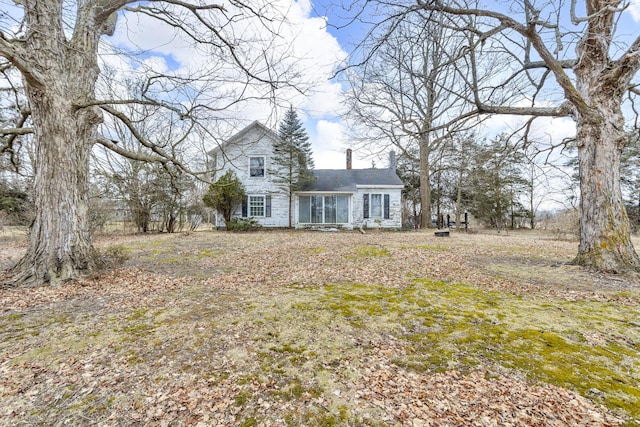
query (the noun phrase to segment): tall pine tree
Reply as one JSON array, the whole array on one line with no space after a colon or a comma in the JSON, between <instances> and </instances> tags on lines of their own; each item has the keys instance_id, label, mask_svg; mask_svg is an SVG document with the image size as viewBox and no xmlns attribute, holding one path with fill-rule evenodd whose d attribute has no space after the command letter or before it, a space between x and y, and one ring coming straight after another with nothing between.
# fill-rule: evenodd
<instances>
[{"instance_id":1,"label":"tall pine tree","mask_svg":"<svg viewBox=\"0 0 640 427\"><path fill-rule=\"evenodd\" d=\"M314 176L312 170L314 166L311 145L309 138L295 110L290 107L279 127L278 133L280 138L274 145L274 155L271 161L272 168L268 171L274 178L274 182L284 191L288 194L289 202L289 227L292 227L293 209L293 194L304 184L313 180Z\"/></svg>"},{"instance_id":2,"label":"tall pine tree","mask_svg":"<svg viewBox=\"0 0 640 427\"><path fill-rule=\"evenodd\" d=\"M487 142L470 143L466 148L472 152L470 176L462 195L465 204L474 217L493 228L500 230L509 224L514 228L516 217L529 214L519 201L519 196L524 190L526 182L522 176L522 168L525 163L525 158L522 152L518 150L516 146L508 140L508 136L500 133L493 141Z\"/></svg>"}]
</instances>

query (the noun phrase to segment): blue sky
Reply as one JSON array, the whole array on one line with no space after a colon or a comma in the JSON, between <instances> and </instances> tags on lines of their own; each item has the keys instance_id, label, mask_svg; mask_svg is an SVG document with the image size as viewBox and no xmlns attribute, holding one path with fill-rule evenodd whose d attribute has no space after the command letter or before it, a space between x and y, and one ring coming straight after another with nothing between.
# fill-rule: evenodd
<instances>
[{"instance_id":1,"label":"blue sky","mask_svg":"<svg viewBox=\"0 0 640 427\"><path fill-rule=\"evenodd\" d=\"M277 0L272 3L278 5L288 17L290 26L283 28L282 40L286 40L286 53L300 70L305 82L311 89L304 94L285 90L278 94L281 107L276 110L258 102L229 113L241 118L246 124L258 119L275 130L289 104L297 109L306 127L313 145L316 168L344 168L345 150L351 146L345 135L346 127L341 115L344 109L340 98L345 88L335 79L331 79L332 74L347 61L349 52L364 36L367 28L357 21L346 25L355 11L347 11L333 3L348 5L352 2L340 0ZM121 27L114 37L114 44L142 49L144 53L138 57L140 63L157 71L172 70L180 66L193 69L199 69L207 65L205 56L194 55L194 50L166 29L138 15L133 15L129 20L122 19L117 23ZM567 119L540 120L540 133L556 141L574 133L573 123ZM628 28L626 34L636 34L640 17L640 0L634 0L621 24ZM498 131L517 127L523 120L518 117L496 116L487 122L486 129ZM354 167L371 167L372 158L365 158L363 153L356 150L354 154ZM382 166L386 161L386 153L375 163ZM491 0L491 7L497 3Z\"/></svg>"},{"instance_id":2,"label":"blue sky","mask_svg":"<svg viewBox=\"0 0 640 427\"><path fill-rule=\"evenodd\" d=\"M240 118L247 124L254 120L259 120L275 129L285 110L291 105L299 111L313 143L316 163L318 168L340 168L344 166L344 152L350 145L345 135L345 125L341 115L343 108L341 96L345 88L330 76L347 60L349 51L364 37L367 27L357 21L346 25L356 11L343 9L342 5L354 7L349 0L271 0L270 3L284 10L291 24L290 28L285 28L283 38L293 54L291 60L296 62L311 89L303 95L294 91L284 91L279 94L281 109L275 110L258 102L228 113ZM139 14L123 13L118 21L118 28L114 36L105 38L107 44L123 47L139 52L135 63L128 62L117 54L105 55L104 61L126 73L137 67L148 67L156 71L173 71L179 68L198 70L206 67L207 56L193 50L193 46L178 37L164 26ZM621 33L633 38L638 32L640 17L640 0L630 0L630 6L619 21ZM573 133L573 126L570 120L562 119L542 121L541 127L554 140ZM0 20L3 31L12 32L19 19L8 19L9 12L14 12L18 16L21 9L9 0L1 0L6 16ZM496 130L512 128L522 121L519 117L502 117L492 118L488 123L488 127ZM356 151L354 155L354 167L370 167L371 159L363 158L363 153ZM485 0L493 8L497 3L510 4L514 2ZM386 154L375 162L381 165L386 159Z\"/></svg>"},{"instance_id":3,"label":"blue sky","mask_svg":"<svg viewBox=\"0 0 640 427\"><path fill-rule=\"evenodd\" d=\"M349 24L349 16L354 16L355 10L346 11L340 6L335 6L336 3L354 7L351 2L328 0L312 0L312 4L309 8L309 16L322 16L327 21L326 32L335 38L342 49L346 52L350 52L354 45L361 41L367 30L366 26L356 21ZM326 153L330 153L336 149L335 140L341 140L344 148L350 145L344 136L344 124L338 115L326 114L322 116L317 116L307 110L306 123L314 144L315 151L321 154L321 161L317 162L318 167L331 167L330 163L325 163L324 159L330 159ZM556 142L575 134L575 126L572 120L567 118L561 118L553 119L538 119L535 130L539 138ZM618 40L626 39L626 45L637 36L640 20L640 0L631 0L627 9L620 17L617 30ZM523 117L505 116L494 116L485 124L484 129L489 135L518 128L524 121ZM357 167L370 167L372 158L362 158L363 153L355 152L355 156ZM304 113L306 108L313 108L313 104L302 103L300 107ZM488 8L495 8L499 2L487 0ZM568 57L573 55L572 46L567 49ZM583 14L579 3L577 12L579 16ZM385 161L384 158L375 160L378 165ZM300 0L298 4L305 4L308 0ZM513 2L504 2L506 6ZM566 25L571 26L567 19Z\"/></svg>"}]
</instances>

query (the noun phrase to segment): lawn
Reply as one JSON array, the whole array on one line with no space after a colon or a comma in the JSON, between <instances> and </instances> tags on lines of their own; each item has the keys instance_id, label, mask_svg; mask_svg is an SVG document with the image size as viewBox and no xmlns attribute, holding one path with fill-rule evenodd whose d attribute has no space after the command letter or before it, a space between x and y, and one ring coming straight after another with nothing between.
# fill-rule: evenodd
<instances>
[{"instance_id":1,"label":"lawn","mask_svg":"<svg viewBox=\"0 0 640 427\"><path fill-rule=\"evenodd\" d=\"M121 268L54 289L0 289L0 425L65 425L410 426L575 426L640 425L640 280L634 277L594 274L566 264L576 252L576 242L557 241L542 233L474 234L455 233L448 237L435 237L432 232L386 232L380 233L263 231L252 233L201 232L186 234L113 237L98 239L97 246L106 253L127 259ZM2 240L1 265L7 266L19 256L22 246Z\"/></svg>"}]
</instances>

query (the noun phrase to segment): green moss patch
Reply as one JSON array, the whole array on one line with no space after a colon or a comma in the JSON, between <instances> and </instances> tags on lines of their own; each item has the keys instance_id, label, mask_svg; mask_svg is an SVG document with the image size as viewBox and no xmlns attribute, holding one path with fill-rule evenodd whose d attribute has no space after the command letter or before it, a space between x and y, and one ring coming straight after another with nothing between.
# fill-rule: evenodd
<instances>
[{"instance_id":1,"label":"green moss patch","mask_svg":"<svg viewBox=\"0 0 640 427\"><path fill-rule=\"evenodd\" d=\"M488 292L469 285L417 280L406 288L387 288L383 286L343 283L317 288L318 304L310 309L329 311L348 320L352 325L379 333L391 333L404 341L406 353L394 357L395 363L415 370L440 372L454 369L464 372L481 367L495 373L511 372L526 376L531 381L549 383L568 388L636 419L640 419L640 329L635 321L640 315L639 307L591 301L572 302L546 299L526 298L499 292Z\"/></svg>"},{"instance_id":2,"label":"green moss patch","mask_svg":"<svg viewBox=\"0 0 640 427\"><path fill-rule=\"evenodd\" d=\"M390 257L391 255L388 250L382 247L376 246L361 246L355 248L355 253L356 253L355 257Z\"/></svg>"},{"instance_id":3,"label":"green moss patch","mask_svg":"<svg viewBox=\"0 0 640 427\"><path fill-rule=\"evenodd\" d=\"M429 251L433 251L437 252L450 250L447 246L441 245L417 245L415 246L404 246L403 249L419 249Z\"/></svg>"}]
</instances>

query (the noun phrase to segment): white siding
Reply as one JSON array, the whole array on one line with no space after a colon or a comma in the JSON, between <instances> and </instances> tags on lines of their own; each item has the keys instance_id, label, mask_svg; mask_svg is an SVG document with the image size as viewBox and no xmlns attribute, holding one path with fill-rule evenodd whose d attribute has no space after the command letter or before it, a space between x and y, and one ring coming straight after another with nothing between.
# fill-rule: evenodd
<instances>
[{"instance_id":1,"label":"white siding","mask_svg":"<svg viewBox=\"0 0 640 427\"><path fill-rule=\"evenodd\" d=\"M386 228L401 228L402 224L402 216L401 189L397 188L382 188L369 187L365 188L359 188L353 197L353 210L352 214L354 227L358 227L375 228L379 227ZM363 218L363 206L364 194L389 194L389 219L379 218ZM375 221L378 219L380 224Z\"/></svg>"},{"instance_id":2,"label":"white siding","mask_svg":"<svg viewBox=\"0 0 640 427\"><path fill-rule=\"evenodd\" d=\"M257 195L262 196L271 195L271 216L254 218L264 227L288 227L288 195L273 182L273 176L269 174L269 169L273 169L272 159L274 139L259 126L255 126L243 135L241 140L232 140L215 153L217 176L221 176L229 170L232 170L243 184L247 195ZM249 158L258 156L265 157L265 177L250 177L249 172ZM242 209L238 206L234 216L241 217ZM217 219L218 226L224 224L223 220L218 214Z\"/></svg>"},{"instance_id":3,"label":"white siding","mask_svg":"<svg viewBox=\"0 0 640 427\"><path fill-rule=\"evenodd\" d=\"M276 135L259 124L255 124L242 131L220 148L211 153L211 161L215 163L218 178L231 169L243 184L247 195L263 196L271 195L271 217L255 217L260 224L266 227L288 227L289 203L288 194L276 185L273 181L273 177L268 171L274 167L271 162ZM314 192L305 194L340 195L350 195L349 212L351 223L340 226L346 228L360 227L375 228L379 227L388 228L401 228L401 189L397 186L372 186L362 187L358 186L357 192L351 193ZM389 207L390 219L378 218L363 219L363 197L364 193L373 194L389 194ZM249 161L250 157L265 157L265 177L251 177L249 173ZM295 227L298 217L298 197L294 197L293 204L292 220ZM216 214L216 225L221 226L225 224L221 216ZM242 216L242 209L239 205L234 215L238 217Z\"/></svg>"}]
</instances>

